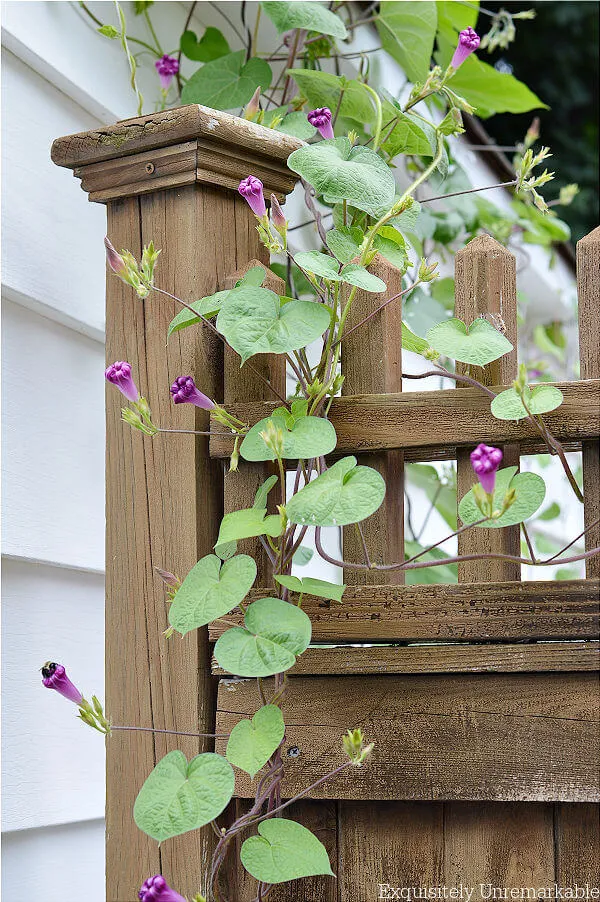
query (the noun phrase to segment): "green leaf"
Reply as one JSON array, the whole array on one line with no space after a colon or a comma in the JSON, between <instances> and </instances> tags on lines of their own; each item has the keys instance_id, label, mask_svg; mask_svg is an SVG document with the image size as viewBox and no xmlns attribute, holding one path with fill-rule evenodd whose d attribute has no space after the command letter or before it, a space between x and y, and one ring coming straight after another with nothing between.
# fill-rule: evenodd
<instances>
[{"instance_id":1,"label":"green leaf","mask_svg":"<svg viewBox=\"0 0 600 902\"><path fill-rule=\"evenodd\" d=\"M335 584L315 578L305 577L301 579L294 576L274 575L275 580L288 589L299 594L308 594L341 602L343 593L346 587L345 585Z\"/></svg>"},{"instance_id":2,"label":"green leaf","mask_svg":"<svg viewBox=\"0 0 600 902\"><path fill-rule=\"evenodd\" d=\"M379 473L371 468L357 465L356 457L350 456L340 460L293 496L286 506L288 518L293 523L320 526L342 526L361 521L369 516L379 508L385 495L385 482Z\"/></svg>"},{"instance_id":3,"label":"green leaf","mask_svg":"<svg viewBox=\"0 0 600 902\"><path fill-rule=\"evenodd\" d=\"M557 388L548 384L540 384L530 389L526 398L526 402L530 412L535 415L543 414L558 408L563 400L562 392ZM491 411L494 417L501 420L520 420L528 415L519 395L513 387L497 395L491 402Z\"/></svg>"},{"instance_id":4,"label":"green leaf","mask_svg":"<svg viewBox=\"0 0 600 902\"><path fill-rule=\"evenodd\" d=\"M427 332L427 339L433 348L446 356L458 361L483 367L487 364L501 357L513 349L512 343L486 320L482 318L476 319L469 328L460 320L456 318L452 318L436 325Z\"/></svg>"},{"instance_id":5,"label":"green leaf","mask_svg":"<svg viewBox=\"0 0 600 902\"><path fill-rule=\"evenodd\" d=\"M220 30L209 26L206 29L201 39L198 40L195 33L190 30L185 31L181 36L180 45L181 52L189 59L206 63L210 62L230 53L230 49L227 41Z\"/></svg>"},{"instance_id":6,"label":"green leaf","mask_svg":"<svg viewBox=\"0 0 600 902\"><path fill-rule=\"evenodd\" d=\"M419 562L440 561L435 567L416 569L409 569L405 571L405 580L407 585L430 584L454 584L458 582L457 564L447 564L441 563L450 556L438 548L433 548L425 553L419 558ZM405 540L405 555L406 559L424 551L424 547L415 541Z\"/></svg>"},{"instance_id":7,"label":"green leaf","mask_svg":"<svg viewBox=\"0 0 600 902\"><path fill-rule=\"evenodd\" d=\"M444 306L448 310L453 311L455 303L455 280L451 277L445 277L433 281L430 285L430 290L432 297Z\"/></svg>"},{"instance_id":8,"label":"green leaf","mask_svg":"<svg viewBox=\"0 0 600 902\"><path fill-rule=\"evenodd\" d=\"M498 519L482 524L481 528L501 528L507 526L519 524L533 515L543 502L545 495L545 486L544 481L539 475L527 472L518 474L517 467L508 467L497 472L493 503L494 510L501 509L504 497L509 488L516 490L517 496L515 501L503 515ZM472 489L460 501L458 512L463 524L473 523L482 518L482 514L475 502Z\"/></svg>"},{"instance_id":9,"label":"green leaf","mask_svg":"<svg viewBox=\"0 0 600 902\"><path fill-rule=\"evenodd\" d=\"M281 818L273 818L258 824L258 836L252 836L245 840L240 851L241 862L246 870L258 880L268 884L277 884L308 876L319 875L328 875L335 876L332 871L326 849L313 833L299 823Z\"/></svg>"},{"instance_id":10,"label":"green leaf","mask_svg":"<svg viewBox=\"0 0 600 902\"><path fill-rule=\"evenodd\" d=\"M235 778L233 770L225 758L217 754L207 753L196 756L188 763L182 751L171 751L157 764L144 783L136 799L134 807L134 820L141 830L159 842L203 826L216 818L226 807L233 795Z\"/></svg>"},{"instance_id":11,"label":"green leaf","mask_svg":"<svg viewBox=\"0 0 600 902\"><path fill-rule=\"evenodd\" d=\"M429 71L437 25L437 16L436 3L423 0L417 3L393 2L386 0L380 4L379 15L376 19L376 26L379 32L383 47L401 66L411 82L423 82L427 76Z\"/></svg>"},{"instance_id":12,"label":"green leaf","mask_svg":"<svg viewBox=\"0 0 600 902\"><path fill-rule=\"evenodd\" d=\"M434 504L436 509L452 530L456 530L457 524L457 494L455 481L450 482L442 478L434 466L423 464L406 464L406 474L410 484L413 484L424 490L429 501Z\"/></svg>"},{"instance_id":13,"label":"green leaf","mask_svg":"<svg viewBox=\"0 0 600 902\"><path fill-rule=\"evenodd\" d=\"M329 249L341 263L348 263L358 255L363 238L363 234L360 228L354 227L342 227L331 230L326 234L327 245Z\"/></svg>"},{"instance_id":14,"label":"green leaf","mask_svg":"<svg viewBox=\"0 0 600 902\"><path fill-rule=\"evenodd\" d=\"M335 203L344 201L374 216L391 207L395 196L395 183L391 170L377 153L363 146L353 147L347 138L341 137L300 148L292 153L288 159L288 167L314 186L318 194L323 195L327 203Z\"/></svg>"},{"instance_id":15,"label":"green leaf","mask_svg":"<svg viewBox=\"0 0 600 902\"><path fill-rule=\"evenodd\" d=\"M398 101L386 91L382 89L383 102L382 107L385 139L381 146L382 150L392 158L400 153L430 157L435 155L437 141L434 129L426 122L416 118L410 113L404 113ZM392 121L396 121L392 128Z\"/></svg>"},{"instance_id":16,"label":"green leaf","mask_svg":"<svg viewBox=\"0 0 600 902\"><path fill-rule=\"evenodd\" d=\"M272 79L272 69L263 59L252 58L245 64L245 50L240 50L226 55L207 63L194 73L183 87L181 100L183 104L199 103L215 109L228 110L243 106L249 101L259 85L263 91L268 89Z\"/></svg>"},{"instance_id":17,"label":"green leaf","mask_svg":"<svg viewBox=\"0 0 600 902\"><path fill-rule=\"evenodd\" d=\"M295 553L292 560L294 565L301 567L308 565L314 556L314 551L306 546L300 546Z\"/></svg>"},{"instance_id":18,"label":"green leaf","mask_svg":"<svg viewBox=\"0 0 600 902\"><path fill-rule=\"evenodd\" d=\"M339 264L332 256L315 251L297 253L294 258L295 263L304 270L326 279L333 281L342 281L339 271Z\"/></svg>"},{"instance_id":19,"label":"green leaf","mask_svg":"<svg viewBox=\"0 0 600 902\"><path fill-rule=\"evenodd\" d=\"M402 235L392 226L385 226L380 229L378 234L375 236L373 246L385 258L395 266L403 273L406 269L409 262L404 239Z\"/></svg>"},{"instance_id":20,"label":"green leaf","mask_svg":"<svg viewBox=\"0 0 600 902\"><path fill-rule=\"evenodd\" d=\"M107 24L98 28L98 33L112 40L117 38L120 36L120 32L112 25Z\"/></svg>"},{"instance_id":21,"label":"green leaf","mask_svg":"<svg viewBox=\"0 0 600 902\"><path fill-rule=\"evenodd\" d=\"M343 282L353 285L368 292L380 293L386 290L386 283L381 279L368 271L365 267L355 264L346 264L341 271L341 277Z\"/></svg>"},{"instance_id":22,"label":"green leaf","mask_svg":"<svg viewBox=\"0 0 600 902\"><path fill-rule=\"evenodd\" d=\"M200 314L203 318L209 318L217 314L226 298L230 295L231 291L225 290L199 300L191 302L190 306ZM170 322L167 335L168 339L174 333L189 326L197 324L201 322L200 316L195 317L190 310L184 308Z\"/></svg>"},{"instance_id":23,"label":"green leaf","mask_svg":"<svg viewBox=\"0 0 600 902\"><path fill-rule=\"evenodd\" d=\"M226 561L235 555L237 551L237 541L231 541L220 545L215 546L215 553L221 560Z\"/></svg>"},{"instance_id":24,"label":"green leaf","mask_svg":"<svg viewBox=\"0 0 600 902\"><path fill-rule=\"evenodd\" d=\"M300 28L341 39L347 38L346 27L340 18L319 2L302 2L302 0L294 0L294 2L261 2L262 7L277 29L280 34L288 30Z\"/></svg>"},{"instance_id":25,"label":"green leaf","mask_svg":"<svg viewBox=\"0 0 600 902\"><path fill-rule=\"evenodd\" d=\"M274 475L270 475L267 479L259 488L256 493L253 507L259 509L266 509L267 506L268 494L278 481L278 476Z\"/></svg>"},{"instance_id":26,"label":"green leaf","mask_svg":"<svg viewBox=\"0 0 600 902\"><path fill-rule=\"evenodd\" d=\"M330 312L324 305L307 301L292 300L283 304L277 294L265 288L245 288L236 289L222 305L217 321L217 328L242 359L242 364L250 357L259 353L270 353L281 354L304 347L322 335L330 324Z\"/></svg>"},{"instance_id":27,"label":"green leaf","mask_svg":"<svg viewBox=\"0 0 600 902\"><path fill-rule=\"evenodd\" d=\"M218 539L215 548L230 542L262 535L268 535L272 537L278 537L282 531L281 517L277 515L267 515L266 509L250 508L236 511L226 514L221 523Z\"/></svg>"},{"instance_id":28,"label":"green leaf","mask_svg":"<svg viewBox=\"0 0 600 902\"><path fill-rule=\"evenodd\" d=\"M402 348L404 349L421 355L430 348L429 343L424 339L415 334L403 321L402 324Z\"/></svg>"},{"instance_id":29,"label":"green leaf","mask_svg":"<svg viewBox=\"0 0 600 902\"><path fill-rule=\"evenodd\" d=\"M561 511L561 507L558 503L554 501L543 511L538 515L537 520L548 521L553 520L560 516Z\"/></svg>"},{"instance_id":30,"label":"green leaf","mask_svg":"<svg viewBox=\"0 0 600 902\"><path fill-rule=\"evenodd\" d=\"M275 130L299 139L299 140L308 141L315 136L316 130L309 122L305 113L296 110L286 115L279 125L276 126Z\"/></svg>"},{"instance_id":31,"label":"green leaf","mask_svg":"<svg viewBox=\"0 0 600 902\"><path fill-rule=\"evenodd\" d=\"M452 41L457 33L469 27L475 28L478 17L478 0L468 5L461 0L438 0L437 4L438 14L438 29L450 34L450 38Z\"/></svg>"},{"instance_id":32,"label":"green leaf","mask_svg":"<svg viewBox=\"0 0 600 902\"><path fill-rule=\"evenodd\" d=\"M134 0L134 12L136 16L141 14L151 6L153 5L154 0Z\"/></svg>"},{"instance_id":33,"label":"green leaf","mask_svg":"<svg viewBox=\"0 0 600 902\"><path fill-rule=\"evenodd\" d=\"M333 451L337 443L335 429L329 420L313 416L306 416L296 419L290 426L284 416L271 415L253 426L244 439L240 448L241 456L248 461L260 461L275 460L275 456L265 443L260 434L270 422L283 431L284 437L282 458L295 460L315 458L326 455Z\"/></svg>"},{"instance_id":34,"label":"green leaf","mask_svg":"<svg viewBox=\"0 0 600 902\"><path fill-rule=\"evenodd\" d=\"M257 570L255 561L249 555L237 555L224 563L215 555L210 554L201 559L190 571L177 591L169 610L169 624L183 635L221 617L239 605L251 588L256 577Z\"/></svg>"},{"instance_id":35,"label":"green leaf","mask_svg":"<svg viewBox=\"0 0 600 902\"><path fill-rule=\"evenodd\" d=\"M251 720L244 719L238 722L231 731L227 745L226 756L231 764L245 771L253 779L257 773L266 763L279 746L285 734L285 726L281 710L275 705L268 704L259 709Z\"/></svg>"},{"instance_id":36,"label":"green leaf","mask_svg":"<svg viewBox=\"0 0 600 902\"><path fill-rule=\"evenodd\" d=\"M218 639L214 651L215 657L221 667L234 675L245 677L263 677L286 671L296 663L296 657L309 646L311 635L311 620L300 608L279 599L263 598L254 602L247 608L244 620L245 627L235 627L228 630Z\"/></svg>"},{"instance_id":37,"label":"green leaf","mask_svg":"<svg viewBox=\"0 0 600 902\"><path fill-rule=\"evenodd\" d=\"M359 81L350 81L343 76L336 76L330 73L312 70L298 69L292 69L292 76L303 96L307 98L309 108L329 107L332 111L337 109L339 103L340 93L343 90L339 116L345 120L349 120L363 126L372 124L375 119L375 114L371 95Z\"/></svg>"}]
</instances>

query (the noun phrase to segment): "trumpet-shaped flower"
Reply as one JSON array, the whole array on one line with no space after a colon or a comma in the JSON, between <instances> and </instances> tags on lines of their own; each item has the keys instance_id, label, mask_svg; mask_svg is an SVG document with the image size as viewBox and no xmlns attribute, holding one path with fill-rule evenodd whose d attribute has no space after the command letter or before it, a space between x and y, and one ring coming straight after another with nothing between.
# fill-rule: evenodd
<instances>
[{"instance_id":1,"label":"trumpet-shaped flower","mask_svg":"<svg viewBox=\"0 0 600 902\"><path fill-rule=\"evenodd\" d=\"M67 699L80 706L84 701L83 695L67 676L66 671L63 665L52 662L46 662L41 670L43 679L42 680L43 685L47 688L53 689Z\"/></svg>"},{"instance_id":2,"label":"trumpet-shaped flower","mask_svg":"<svg viewBox=\"0 0 600 902\"><path fill-rule=\"evenodd\" d=\"M266 215L266 205L263 190L263 184L259 179L251 175L239 183L238 190L240 194L247 202L255 216L261 219Z\"/></svg>"},{"instance_id":3,"label":"trumpet-shaped flower","mask_svg":"<svg viewBox=\"0 0 600 902\"><path fill-rule=\"evenodd\" d=\"M496 473L499 468L503 458L503 454L500 449L480 443L470 455L471 465L484 491L489 495L493 494L495 486Z\"/></svg>"},{"instance_id":4,"label":"trumpet-shaped flower","mask_svg":"<svg viewBox=\"0 0 600 902\"><path fill-rule=\"evenodd\" d=\"M175 404L186 403L190 403L201 408L208 410L214 409L216 405L211 399L198 390L193 378L190 376L179 376L169 388Z\"/></svg>"},{"instance_id":5,"label":"trumpet-shaped flower","mask_svg":"<svg viewBox=\"0 0 600 902\"><path fill-rule=\"evenodd\" d=\"M179 63L177 59L166 54L159 59L155 61L155 67L158 73L163 91L168 91L174 77L179 71Z\"/></svg>"},{"instance_id":6,"label":"trumpet-shaped flower","mask_svg":"<svg viewBox=\"0 0 600 902\"><path fill-rule=\"evenodd\" d=\"M135 403L139 398L139 393L131 375L131 365L125 361L117 361L109 366L105 371L105 376L108 382L116 386L128 400Z\"/></svg>"},{"instance_id":7,"label":"trumpet-shaped flower","mask_svg":"<svg viewBox=\"0 0 600 902\"><path fill-rule=\"evenodd\" d=\"M480 42L480 38L473 28L469 27L459 33L459 40L450 65L454 69L458 69L467 58L472 53L479 47Z\"/></svg>"},{"instance_id":8,"label":"trumpet-shaped flower","mask_svg":"<svg viewBox=\"0 0 600 902\"><path fill-rule=\"evenodd\" d=\"M160 875L155 875L145 880L138 894L140 902L186 902L185 898L168 886L167 881Z\"/></svg>"},{"instance_id":9,"label":"trumpet-shaped flower","mask_svg":"<svg viewBox=\"0 0 600 902\"><path fill-rule=\"evenodd\" d=\"M334 134L332 124L332 114L330 109L326 107L322 108L318 108L309 112L307 116L308 121L313 127L317 128L319 132L324 139L334 139Z\"/></svg>"}]
</instances>

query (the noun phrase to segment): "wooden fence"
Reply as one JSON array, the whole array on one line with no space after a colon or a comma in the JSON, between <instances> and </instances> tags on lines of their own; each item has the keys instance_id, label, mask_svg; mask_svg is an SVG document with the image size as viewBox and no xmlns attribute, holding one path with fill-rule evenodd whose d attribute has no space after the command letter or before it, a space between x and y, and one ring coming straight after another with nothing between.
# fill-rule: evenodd
<instances>
[{"instance_id":1,"label":"wooden fence","mask_svg":"<svg viewBox=\"0 0 600 902\"><path fill-rule=\"evenodd\" d=\"M459 586L403 586L400 571L384 586L381 574L347 572L348 589L341 607L308 597L314 644L292 671L284 711L286 721L284 794L291 796L313 782L341 757L340 734L358 725L378 744L369 766L325 784L289 813L313 829L328 848L337 879L315 877L273 890L268 899L315 902L363 902L386 897L380 886L403 887L600 885L598 851L598 626L599 560L590 558L585 581L519 583L519 567L502 561L469 561L459 566ZM163 566L181 575L212 548L223 512L250 504L268 466L240 463L240 472L223 478L223 460L232 449L222 437L162 436L149 440L122 425L116 391L107 394L107 709L115 723L151 726L158 730L225 732L260 705L255 681L231 679L211 668L211 649L220 625L165 642L167 615L164 592L152 569ZM244 175L259 174L268 192L287 193L295 182L284 164L296 141L218 112L190 106L56 141L52 152L56 164L73 168L92 199L107 203L110 240L137 255L150 239L161 249L158 284L189 302L225 286L252 261L267 262L248 209L233 189ZM543 450L529 424L495 421L482 394L467 387L424 394L402 392L399 303L392 304L349 340L344 350L345 396L334 401L331 412L341 451L355 453L386 476L387 494L383 508L364 525L368 545L377 561L398 560L403 555L403 469L405 460L457 459L459 496L474 482L467 454L478 441L502 443L506 462L518 463L519 455ZM165 344L166 328L177 308L167 297L141 302L113 276L107 281L107 360L129 359L159 423L182 429L207 428L205 413L169 403L168 385L179 374L193 372L202 388L243 420L254 424L276 406L257 377L243 371L205 329L184 330ZM190 899L203 883L213 839L207 830L188 834L158 847L132 823L133 802L142 780L167 751L179 747L190 757L211 744L166 733L118 733L107 741L107 902L134 902L141 878L159 872ZM600 487L600 229L578 244L581 381L560 385L566 401L547 421L566 448L583 450L586 526L598 519ZM456 255L456 315L468 322L487 312L502 315L508 337L516 344L515 258L490 237L482 235ZM519 528L470 531L458 549L519 552ZM509 386L517 367L516 352L487 367L488 383ZM230 899L249 902L252 889L232 857ZM267 357L254 359L279 390L286 384L282 360ZM385 298L359 291L351 314L356 322ZM395 294L400 275L380 258L372 266ZM254 785L239 772L237 810L254 794ZM259 577L253 598L272 593L259 555ZM350 530L343 543L349 559L359 559ZM599 528L587 532L586 547L600 546Z\"/></svg>"}]
</instances>

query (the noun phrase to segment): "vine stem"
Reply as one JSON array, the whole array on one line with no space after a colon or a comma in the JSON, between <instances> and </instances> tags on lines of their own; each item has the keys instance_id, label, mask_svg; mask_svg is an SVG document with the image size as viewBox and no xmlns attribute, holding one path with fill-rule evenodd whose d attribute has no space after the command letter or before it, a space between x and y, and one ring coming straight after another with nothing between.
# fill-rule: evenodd
<instances>
[{"instance_id":1,"label":"vine stem","mask_svg":"<svg viewBox=\"0 0 600 902\"><path fill-rule=\"evenodd\" d=\"M200 738L227 738L229 734L203 733L190 732L137 726L133 726L111 725L110 730L113 731L127 731L146 732L184 736Z\"/></svg>"}]
</instances>

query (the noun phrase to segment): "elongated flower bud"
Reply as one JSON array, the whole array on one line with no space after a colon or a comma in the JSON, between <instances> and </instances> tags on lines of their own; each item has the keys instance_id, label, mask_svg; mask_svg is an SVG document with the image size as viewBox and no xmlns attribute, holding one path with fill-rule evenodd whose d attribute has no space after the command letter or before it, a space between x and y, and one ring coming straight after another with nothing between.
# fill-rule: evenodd
<instances>
[{"instance_id":1,"label":"elongated flower bud","mask_svg":"<svg viewBox=\"0 0 600 902\"><path fill-rule=\"evenodd\" d=\"M125 361L117 361L108 367L105 371L105 376L108 382L116 386L128 400L135 403L139 398L139 392L131 376L131 365Z\"/></svg>"},{"instance_id":2,"label":"elongated flower bud","mask_svg":"<svg viewBox=\"0 0 600 902\"><path fill-rule=\"evenodd\" d=\"M493 494L495 486L496 473L499 468L502 461L503 455L502 450L480 443L470 456L471 464L474 471L477 476L484 491L489 495Z\"/></svg>"},{"instance_id":3,"label":"elongated flower bud","mask_svg":"<svg viewBox=\"0 0 600 902\"><path fill-rule=\"evenodd\" d=\"M42 680L43 685L47 688L53 689L70 701L80 706L84 700L82 693L70 680L63 665L52 662L46 662L41 670L43 679Z\"/></svg>"},{"instance_id":4,"label":"elongated flower bud","mask_svg":"<svg viewBox=\"0 0 600 902\"><path fill-rule=\"evenodd\" d=\"M127 271L126 263L121 255L116 250L106 235L104 241L106 252L106 257L107 263L110 269L119 276L123 276Z\"/></svg>"},{"instance_id":5,"label":"elongated flower bud","mask_svg":"<svg viewBox=\"0 0 600 902\"><path fill-rule=\"evenodd\" d=\"M281 236L285 238L288 226L288 222L275 194L271 194L271 220L275 229Z\"/></svg>"},{"instance_id":6,"label":"elongated flower bud","mask_svg":"<svg viewBox=\"0 0 600 902\"><path fill-rule=\"evenodd\" d=\"M163 91L167 91L172 83L173 78L179 71L179 64L177 58L165 54L159 59L155 61L155 67L158 73Z\"/></svg>"},{"instance_id":7,"label":"elongated flower bud","mask_svg":"<svg viewBox=\"0 0 600 902\"><path fill-rule=\"evenodd\" d=\"M473 28L469 27L459 33L459 40L450 65L454 69L458 69L467 58L472 53L479 47L480 42L480 38Z\"/></svg>"},{"instance_id":8,"label":"elongated flower bud","mask_svg":"<svg viewBox=\"0 0 600 902\"><path fill-rule=\"evenodd\" d=\"M266 205L263 190L263 184L259 179L251 175L239 183L238 190L242 197L246 200L255 216L262 220L266 213Z\"/></svg>"},{"instance_id":9,"label":"elongated flower bud","mask_svg":"<svg viewBox=\"0 0 600 902\"><path fill-rule=\"evenodd\" d=\"M179 893L169 887L164 877L160 875L156 875L146 880L139 891L138 895L140 902L187 902Z\"/></svg>"},{"instance_id":10,"label":"elongated flower bud","mask_svg":"<svg viewBox=\"0 0 600 902\"><path fill-rule=\"evenodd\" d=\"M186 403L190 403L203 409L212 410L216 406L214 402L201 392L197 388L193 378L190 376L179 376L169 388L175 404Z\"/></svg>"},{"instance_id":11,"label":"elongated flower bud","mask_svg":"<svg viewBox=\"0 0 600 902\"><path fill-rule=\"evenodd\" d=\"M309 112L307 116L308 121L313 127L317 128L321 135L325 139L334 139L334 134L332 124L332 114L330 109L326 107L322 108L318 108Z\"/></svg>"},{"instance_id":12,"label":"elongated flower bud","mask_svg":"<svg viewBox=\"0 0 600 902\"><path fill-rule=\"evenodd\" d=\"M258 86L252 97L244 109L242 118L250 121L254 120L260 108L260 104L259 104L261 92L261 86Z\"/></svg>"}]
</instances>

